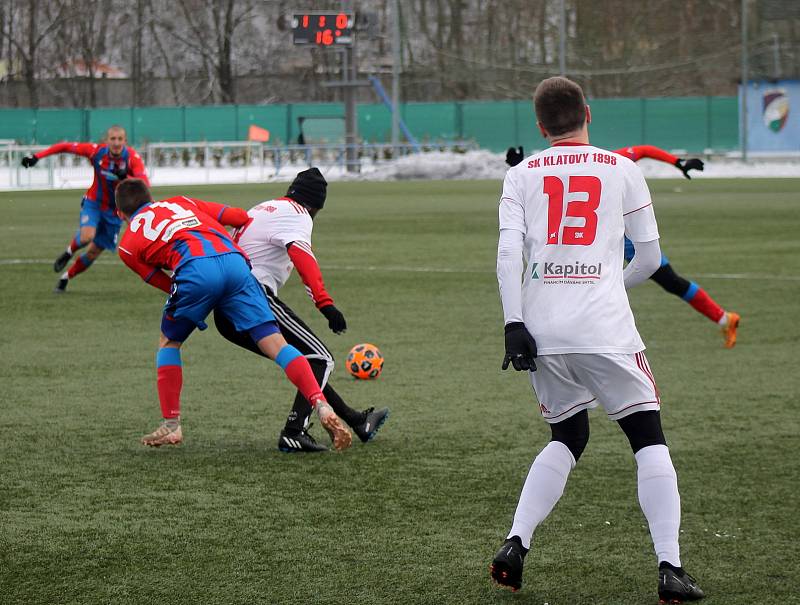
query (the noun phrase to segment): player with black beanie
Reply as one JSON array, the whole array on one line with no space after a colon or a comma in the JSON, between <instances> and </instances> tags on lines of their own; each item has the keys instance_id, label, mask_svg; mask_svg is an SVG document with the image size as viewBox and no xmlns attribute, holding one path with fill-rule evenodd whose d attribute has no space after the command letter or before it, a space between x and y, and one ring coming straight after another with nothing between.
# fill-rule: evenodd
<instances>
[{"instance_id":1,"label":"player with black beanie","mask_svg":"<svg viewBox=\"0 0 800 605\"><path fill-rule=\"evenodd\" d=\"M288 305L277 297L277 293L295 267L320 312L328 321L329 328L336 334L344 333L347 326L344 316L335 305L325 286L311 246L313 219L326 203L327 182L319 170L313 167L297 174L284 197L263 202L249 210L250 222L235 233L235 239L248 255L252 264L252 272L262 286L284 337L307 358L328 402L340 418L351 427L362 442L370 441L387 418L390 410L369 408L363 411L351 409L328 382L334 363L333 355L325 345ZM307 401L298 394L278 442L278 448L285 452L310 452L326 450L325 446L316 443L307 430L311 409ZM260 353L247 334L237 332L232 323L215 314L215 326L225 338L253 352Z\"/></svg>"}]
</instances>

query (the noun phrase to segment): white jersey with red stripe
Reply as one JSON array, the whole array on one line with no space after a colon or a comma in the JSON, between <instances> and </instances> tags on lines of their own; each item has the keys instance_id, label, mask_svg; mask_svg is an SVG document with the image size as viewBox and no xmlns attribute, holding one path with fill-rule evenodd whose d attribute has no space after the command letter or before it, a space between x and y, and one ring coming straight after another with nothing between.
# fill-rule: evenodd
<instances>
[{"instance_id":1,"label":"white jersey with red stripe","mask_svg":"<svg viewBox=\"0 0 800 605\"><path fill-rule=\"evenodd\" d=\"M641 243L659 238L650 193L640 169L629 159L594 146L577 144L557 145L525 159L507 172L499 207L499 230L515 230L524 234L522 253L527 265L522 281L521 298L522 321L537 341L539 355L576 353L637 353L645 348L637 331L623 281L623 235ZM507 298L501 278L504 310L515 307ZM520 288L504 287L516 297ZM506 311L506 322L516 320Z\"/></svg>"},{"instance_id":2,"label":"white jersey with red stripe","mask_svg":"<svg viewBox=\"0 0 800 605\"><path fill-rule=\"evenodd\" d=\"M287 198L280 198L260 203L248 211L251 220L233 236L241 248L245 250L252 264L252 272L259 282L269 287L276 294L291 275L294 266L287 252L287 245L293 242L312 256L311 239L313 224L312 218L304 207L296 202Z\"/></svg>"}]
</instances>

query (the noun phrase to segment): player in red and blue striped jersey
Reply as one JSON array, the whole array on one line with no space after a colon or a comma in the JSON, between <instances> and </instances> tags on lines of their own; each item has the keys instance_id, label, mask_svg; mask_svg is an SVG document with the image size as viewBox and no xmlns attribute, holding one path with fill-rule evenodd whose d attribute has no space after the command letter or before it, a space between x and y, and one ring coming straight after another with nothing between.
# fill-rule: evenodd
<instances>
[{"instance_id":1,"label":"player in red and blue striped jersey","mask_svg":"<svg viewBox=\"0 0 800 605\"><path fill-rule=\"evenodd\" d=\"M723 309L699 284L686 279L675 272L667 256L662 252L660 268L649 277L666 291L679 297L719 326L721 330L726 348L734 348L737 338L737 331L740 320L740 314ZM614 150L615 153L625 156L635 162L647 158L667 163L681 170L687 179L691 179L690 170L704 171L704 163L698 158L683 159L653 145L637 145ZM517 150L511 147L507 150L506 161L511 167L522 161L524 154L522 147ZM636 253L633 242L626 237L624 251L625 261L630 262Z\"/></svg>"},{"instance_id":2,"label":"player in red and blue striped jersey","mask_svg":"<svg viewBox=\"0 0 800 605\"><path fill-rule=\"evenodd\" d=\"M148 182L144 164L138 153L131 147L127 146L126 133L121 126L111 126L106 133L105 142L101 144L92 143L62 142L22 159L22 165L26 168L34 166L41 158L60 153L69 153L85 157L91 162L94 172L94 180L82 199L78 230L63 253L54 261L54 272L61 272L78 250L88 246L85 252L78 257L69 269L61 275L54 291L59 294L64 292L70 280L90 267L104 250L115 250L122 220L116 215L115 189L119 182L128 177L140 178Z\"/></svg>"},{"instance_id":3,"label":"player in red and blue striped jersey","mask_svg":"<svg viewBox=\"0 0 800 605\"><path fill-rule=\"evenodd\" d=\"M183 438L180 421L180 394L182 386L181 346L196 327L204 329L206 316L215 309L234 325L237 331L247 333L265 355L276 362L316 411L324 428L328 431L337 450L350 446L352 437L327 402L306 358L282 336L263 291L251 273L246 255L232 240L223 226L241 227L250 219L244 210L181 196L154 202L146 183L139 179L126 179L117 188L117 208L130 225L119 244L119 254L124 263L149 284L170 293L162 314L160 343L156 358L158 391L163 420L155 431L143 437L142 443L151 446L180 444ZM171 279L163 270L173 271Z\"/></svg>"},{"instance_id":4,"label":"player in red and blue striped jersey","mask_svg":"<svg viewBox=\"0 0 800 605\"><path fill-rule=\"evenodd\" d=\"M690 170L704 171L704 162L697 158L682 159L662 149L652 145L636 145L614 150L614 153L620 154L636 162L643 158L647 158L656 160L670 164L681 170L686 178L691 180L689 173Z\"/></svg>"},{"instance_id":5,"label":"player in red and blue striped jersey","mask_svg":"<svg viewBox=\"0 0 800 605\"><path fill-rule=\"evenodd\" d=\"M676 273L666 255L662 253L661 264L659 268L650 278L666 291L679 297L719 326L722 332L726 349L735 346L740 315L734 312L726 311L698 284L683 277ZM693 169L703 171L704 167L702 160L696 158L682 159L660 148L650 145L636 145L615 150L615 152L637 162L645 157L670 164L681 170L687 179L691 179L689 171ZM629 263L635 254L634 243L625 237L625 258Z\"/></svg>"}]
</instances>

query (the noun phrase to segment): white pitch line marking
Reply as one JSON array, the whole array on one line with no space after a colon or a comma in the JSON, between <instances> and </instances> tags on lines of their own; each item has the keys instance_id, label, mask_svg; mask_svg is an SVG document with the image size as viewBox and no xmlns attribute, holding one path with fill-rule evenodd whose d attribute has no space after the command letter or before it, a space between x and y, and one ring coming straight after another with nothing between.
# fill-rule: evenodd
<instances>
[{"instance_id":1,"label":"white pitch line marking","mask_svg":"<svg viewBox=\"0 0 800 605\"><path fill-rule=\"evenodd\" d=\"M372 266L334 265L322 264L321 267L326 270L334 270L384 272L438 273L453 274L493 274L494 270L470 268L428 267L393 266ZM800 276L794 275L777 275L753 274L699 273L692 276L702 279L781 281L800 281ZM54 261L45 259L0 259L0 266L17 265L51 265ZM116 265L121 263L109 260L98 260L93 264L110 265Z\"/></svg>"}]
</instances>

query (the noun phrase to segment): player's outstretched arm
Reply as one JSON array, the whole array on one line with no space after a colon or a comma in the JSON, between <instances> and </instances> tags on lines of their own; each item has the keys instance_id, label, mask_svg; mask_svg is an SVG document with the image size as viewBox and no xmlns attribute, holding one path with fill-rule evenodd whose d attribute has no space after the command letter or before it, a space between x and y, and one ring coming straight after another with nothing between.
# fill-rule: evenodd
<instances>
[{"instance_id":1,"label":"player's outstretched arm","mask_svg":"<svg viewBox=\"0 0 800 605\"><path fill-rule=\"evenodd\" d=\"M334 305L333 299L326 290L320 269L309 243L301 241L294 241L287 245L288 254L319 311L326 317L330 329L337 334L343 333L347 329L346 321L342 313Z\"/></svg>"},{"instance_id":2,"label":"player's outstretched arm","mask_svg":"<svg viewBox=\"0 0 800 605\"><path fill-rule=\"evenodd\" d=\"M91 158L97 150L99 145L92 143L66 142L61 142L53 145L44 150L38 152L34 154L37 159L41 159L48 156L63 153L68 153L85 157Z\"/></svg>"},{"instance_id":3,"label":"player's outstretched arm","mask_svg":"<svg viewBox=\"0 0 800 605\"><path fill-rule=\"evenodd\" d=\"M688 180L692 177L688 174L689 170L693 170L703 171L704 167L703 161L697 158L682 159L662 149L652 145L638 145L615 150L614 152L624 156L636 162L643 158L648 158L667 163L675 166L682 171L684 175Z\"/></svg>"},{"instance_id":4,"label":"player's outstretched arm","mask_svg":"<svg viewBox=\"0 0 800 605\"><path fill-rule=\"evenodd\" d=\"M615 150L614 153L620 154L636 162L644 158L652 159L674 165L678 162L678 158L665 150L652 145L636 145Z\"/></svg>"},{"instance_id":5,"label":"player's outstretched arm","mask_svg":"<svg viewBox=\"0 0 800 605\"><path fill-rule=\"evenodd\" d=\"M676 160L675 165L677 168L681 170L686 178L691 180L691 176L689 175L689 171L693 169L695 170L702 171L704 170L704 162L698 158L680 159L680 158Z\"/></svg>"},{"instance_id":6,"label":"player's outstretched arm","mask_svg":"<svg viewBox=\"0 0 800 605\"><path fill-rule=\"evenodd\" d=\"M63 142L51 146L43 150L22 158L21 165L26 168L35 166L40 159L52 155L60 153L70 153L89 158L93 155L99 145L91 143Z\"/></svg>"}]
</instances>

